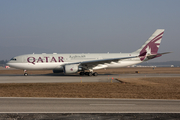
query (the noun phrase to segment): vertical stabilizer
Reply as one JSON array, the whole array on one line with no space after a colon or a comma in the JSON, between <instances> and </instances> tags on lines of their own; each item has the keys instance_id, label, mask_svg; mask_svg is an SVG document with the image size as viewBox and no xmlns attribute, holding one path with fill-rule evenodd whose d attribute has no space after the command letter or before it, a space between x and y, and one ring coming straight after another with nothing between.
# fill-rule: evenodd
<instances>
[{"instance_id":1,"label":"vertical stabilizer","mask_svg":"<svg viewBox=\"0 0 180 120\"><path fill-rule=\"evenodd\" d=\"M145 56L150 55L157 54L159 48L162 38L164 31L164 29L157 29L145 43L141 48L134 52L135 53L139 53L139 56L143 56L140 58L141 60L142 61L147 57Z\"/></svg>"}]
</instances>

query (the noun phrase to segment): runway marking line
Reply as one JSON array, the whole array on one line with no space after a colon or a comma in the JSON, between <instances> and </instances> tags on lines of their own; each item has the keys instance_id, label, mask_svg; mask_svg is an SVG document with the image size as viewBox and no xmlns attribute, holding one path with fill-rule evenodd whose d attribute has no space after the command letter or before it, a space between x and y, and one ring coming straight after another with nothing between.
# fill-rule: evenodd
<instances>
[{"instance_id":1,"label":"runway marking line","mask_svg":"<svg viewBox=\"0 0 180 120\"><path fill-rule=\"evenodd\" d=\"M106 105L104 106L108 105L110 106L113 105L111 106L116 105L121 105L119 106L126 105L137 105L135 104L89 104L91 105L95 105L93 106L98 105L96 106L100 105L98 106L104 105L102 106Z\"/></svg>"},{"instance_id":2,"label":"runway marking line","mask_svg":"<svg viewBox=\"0 0 180 120\"><path fill-rule=\"evenodd\" d=\"M180 100L176 99L133 99L119 98L60 98L50 97L52 98L44 97L0 97L0 99L35 99L33 100L40 99L45 99L49 100L47 99L54 100L52 99L56 100L61 99L61 100L64 99L68 100L69 99L73 100L71 99L79 100L77 99L82 100L101 100L105 101L108 100L112 100L116 101L123 100L124 102L124 100L128 101L126 100L131 101L142 101L140 100L146 101L150 101L148 100L153 101L167 102L167 101L171 102L169 101L173 102L177 101L175 102L180 102Z\"/></svg>"}]
</instances>

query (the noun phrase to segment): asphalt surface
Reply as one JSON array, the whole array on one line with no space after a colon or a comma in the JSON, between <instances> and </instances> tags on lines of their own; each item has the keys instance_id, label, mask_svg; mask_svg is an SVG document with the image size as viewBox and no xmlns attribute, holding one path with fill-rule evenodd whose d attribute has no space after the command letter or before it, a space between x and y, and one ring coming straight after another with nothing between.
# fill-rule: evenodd
<instances>
[{"instance_id":1,"label":"asphalt surface","mask_svg":"<svg viewBox=\"0 0 180 120\"><path fill-rule=\"evenodd\" d=\"M82 99L78 98L0 98L0 113L180 113L180 100L170 100L140 99L96 99L90 98L86 99L86 98Z\"/></svg>"},{"instance_id":2,"label":"asphalt surface","mask_svg":"<svg viewBox=\"0 0 180 120\"><path fill-rule=\"evenodd\" d=\"M179 119L180 113L180 100L166 100L144 99L95 99L91 98L87 99L63 98L12 98L2 97L0 100L0 118L4 119L8 118L18 119L25 118L30 119L34 118L35 119L53 119L51 118L58 119L89 119L87 118L96 119L113 119L111 118L120 119L154 119ZM154 77L180 77L180 74L112 74L100 75L95 77L72 75L53 74L39 75L34 75L24 76L20 74L19 75L15 75L0 75L0 83L57 83L80 82L119 82L114 79L117 78L131 78Z\"/></svg>"},{"instance_id":3,"label":"asphalt surface","mask_svg":"<svg viewBox=\"0 0 180 120\"><path fill-rule=\"evenodd\" d=\"M180 77L180 74L112 74L106 75L90 76L86 76L72 75L54 74L49 74L45 75L31 75L27 76L19 75L0 75L0 83L70 83L87 82L111 82L112 79L112 82L119 82L114 79L116 78L134 78L151 77Z\"/></svg>"}]
</instances>

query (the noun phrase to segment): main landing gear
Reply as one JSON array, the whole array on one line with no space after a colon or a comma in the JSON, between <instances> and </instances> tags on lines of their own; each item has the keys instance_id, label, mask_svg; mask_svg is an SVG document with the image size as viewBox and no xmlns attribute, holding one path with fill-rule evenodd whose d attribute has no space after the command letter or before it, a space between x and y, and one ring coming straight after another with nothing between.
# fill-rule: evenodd
<instances>
[{"instance_id":1,"label":"main landing gear","mask_svg":"<svg viewBox=\"0 0 180 120\"><path fill-rule=\"evenodd\" d=\"M80 72L81 77L82 76L84 75L91 76L97 76L99 74L96 72L92 73L94 72Z\"/></svg>"},{"instance_id":2,"label":"main landing gear","mask_svg":"<svg viewBox=\"0 0 180 120\"><path fill-rule=\"evenodd\" d=\"M28 74L26 70L24 70L24 76L28 76Z\"/></svg>"}]
</instances>

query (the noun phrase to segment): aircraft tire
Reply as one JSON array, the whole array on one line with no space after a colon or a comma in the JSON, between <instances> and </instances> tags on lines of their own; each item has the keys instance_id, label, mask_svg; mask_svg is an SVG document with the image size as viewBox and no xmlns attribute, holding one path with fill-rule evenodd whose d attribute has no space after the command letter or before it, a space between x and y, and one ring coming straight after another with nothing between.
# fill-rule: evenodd
<instances>
[{"instance_id":1,"label":"aircraft tire","mask_svg":"<svg viewBox=\"0 0 180 120\"><path fill-rule=\"evenodd\" d=\"M93 76L98 76L98 74L99 73L95 72L94 71Z\"/></svg>"},{"instance_id":2,"label":"aircraft tire","mask_svg":"<svg viewBox=\"0 0 180 120\"><path fill-rule=\"evenodd\" d=\"M82 76L86 74L84 72L80 72L81 77Z\"/></svg>"},{"instance_id":3,"label":"aircraft tire","mask_svg":"<svg viewBox=\"0 0 180 120\"><path fill-rule=\"evenodd\" d=\"M92 76L92 72L90 72L89 71L88 76Z\"/></svg>"},{"instance_id":4,"label":"aircraft tire","mask_svg":"<svg viewBox=\"0 0 180 120\"><path fill-rule=\"evenodd\" d=\"M24 73L24 76L28 76L28 73Z\"/></svg>"},{"instance_id":5,"label":"aircraft tire","mask_svg":"<svg viewBox=\"0 0 180 120\"><path fill-rule=\"evenodd\" d=\"M88 75L89 75L89 72L86 72L83 74Z\"/></svg>"}]
</instances>

